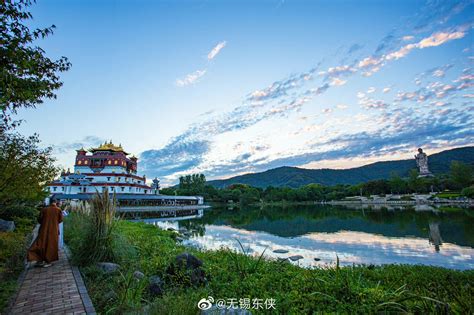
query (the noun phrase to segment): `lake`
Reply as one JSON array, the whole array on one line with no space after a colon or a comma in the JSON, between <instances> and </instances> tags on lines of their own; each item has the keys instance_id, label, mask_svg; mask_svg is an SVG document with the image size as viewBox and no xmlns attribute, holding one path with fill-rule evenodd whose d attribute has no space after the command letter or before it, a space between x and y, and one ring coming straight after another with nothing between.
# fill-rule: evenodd
<instances>
[{"instance_id":1,"label":"lake","mask_svg":"<svg viewBox=\"0 0 474 315\"><path fill-rule=\"evenodd\" d=\"M335 264L338 256L341 265L364 264L419 264L439 266L456 269L474 269L474 209L451 209L440 211L430 207L422 207L415 209L352 209L343 207L314 205L310 206L229 208L217 207L199 211L199 215L180 219L144 219L143 221L165 228L173 228L187 235L184 244L208 250L224 247L242 251L239 241L248 254L258 256L265 250L264 257L278 259L299 255L304 258L291 263L306 267L315 267ZM274 250L289 251L286 253L275 253Z\"/></svg>"}]
</instances>

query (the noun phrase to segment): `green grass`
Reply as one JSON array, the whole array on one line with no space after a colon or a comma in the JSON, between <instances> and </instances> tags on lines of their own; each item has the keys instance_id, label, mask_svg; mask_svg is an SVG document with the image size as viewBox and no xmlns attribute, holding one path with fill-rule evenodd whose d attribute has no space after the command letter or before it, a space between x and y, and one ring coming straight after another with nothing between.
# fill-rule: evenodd
<instances>
[{"instance_id":1,"label":"green grass","mask_svg":"<svg viewBox=\"0 0 474 315\"><path fill-rule=\"evenodd\" d=\"M446 199L455 198L461 197L460 196L462 195L458 192L442 192L435 195L435 197Z\"/></svg>"},{"instance_id":2,"label":"green grass","mask_svg":"<svg viewBox=\"0 0 474 315\"><path fill-rule=\"evenodd\" d=\"M263 260L227 250L209 251L199 251L183 247L175 242L176 233L162 230L148 224L119 221L116 226L116 232L123 237L121 246L115 248L129 253L128 259L121 259L121 271L113 275L105 275L94 266L84 267L80 269L85 277L87 287L96 308L101 313L131 312L142 313L146 309L154 314L198 314L196 304L200 299L209 296L216 298L272 298L276 300L277 312L281 314L309 314L317 312L368 313L404 312L417 313L442 313L446 311L465 314L474 312L472 302L474 295L474 271L457 271L434 267L404 265L366 266L317 269L304 269L285 262ZM205 287L191 288L172 282L167 282L164 296L156 298L149 296L146 289L147 278L153 274L164 278L166 268L175 256L185 251L191 252L203 261L206 272L210 279ZM145 279L137 280L130 277L136 269L146 274ZM68 242L81 237L81 234L68 233L66 237ZM74 217L69 217L66 222L66 232L73 223ZM253 314L264 312L252 310Z\"/></svg>"}]
</instances>

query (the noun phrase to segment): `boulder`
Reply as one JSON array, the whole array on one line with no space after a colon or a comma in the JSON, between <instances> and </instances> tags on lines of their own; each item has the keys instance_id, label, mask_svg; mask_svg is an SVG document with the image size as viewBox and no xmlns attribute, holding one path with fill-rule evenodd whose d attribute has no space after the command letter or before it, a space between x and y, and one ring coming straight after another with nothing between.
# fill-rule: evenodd
<instances>
[{"instance_id":1,"label":"boulder","mask_svg":"<svg viewBox=\"0 0 474 315\"><path fill-rule=\"evenodd\" d=\"M303 256L299 255L293 255L295 256L291 256L288 258L292 261L297 261L304 258Z\"/></svg>"},{"instance_id":2,"label":"boulder","mask_svg":"<svg viewBox=\"0 0 474 315\"><path fill-rule=\"evenodd\" d=\"M175 257L174 261L167 267L166 272L168 279L174 284L185 286L196 286L204 284L207 282L205 271L201 268L203 264L203 262L193 255L188 253L184 253Z\"/></svg>"},{"instance_id":3,"label":"boulder","mask_svg":"<svg viewBox=\"0 0 474 315\"><path fill-rule=\"evenodd\" d=\"M163 287L163 283L162 279L158 276L154 275L149 278L148 292L154 297L157 296L161 296L163 293L164 292Z\"/></svg>"},{"instance_id":4,"label":"boulder","mask_svg":"<svg viewBox=\"0 0 474 315\"><path fill-rule=\"evenodd\" d=\"M15 229L15 225L13 221L8 221L1 219L0 220L0 232L9 232L14 230Z\"/></svg>"},{"instance_id":5,"label":"boulder","mask_svg":"<svg viewBox=\"0 0 474 315\"><path fill-rule=\"evenodd\" d=\"M290 251L283 249L277 249L272 251L275 253L282 254L288 253Z\"/></svg>"},{"instance_id":6,"label":"boulder","mask_svg":"<svg viewBox=\"0 0 474 315\"><path fill-rule=\"evenodd\" d=\"M318 258L314 258L315 261L320 261L322 259Z\"/></svg>"},{"instance_id":7,"label":"boulder","mask_svg":"<svg viewBox=\"0 0 474 315\"><path fill-rule=\"evenodd\" d=\"M145 278L144 277L145 275L141 272L137 270L137 272L136 270L133 274L134 278L139 279Z\"/></svg>"},{"instance_id":8,"label":"boulder","mask_svg":"<svg viewBox=\"0 0 474 315\"><path fill-rule=\"evenodd\" d=\"M108 262L99 262L98 264L97 262L97 267L103 271L104 272L108 274L108 273L112 273L120 269L120 265L114 263Z\"/></svg>"},{"instance_id":9,"label":"boulder","mask_svg":"<svg viewBox=\"0 0 474 315\"><path fill-rule=\"evenodd\" d=\"M183 266L187 269L196 269L202 266L203 262L199 259L193 255L189 253L184 253L175 257L174 263L178 266Z\"/></svg>"}]
</instances>

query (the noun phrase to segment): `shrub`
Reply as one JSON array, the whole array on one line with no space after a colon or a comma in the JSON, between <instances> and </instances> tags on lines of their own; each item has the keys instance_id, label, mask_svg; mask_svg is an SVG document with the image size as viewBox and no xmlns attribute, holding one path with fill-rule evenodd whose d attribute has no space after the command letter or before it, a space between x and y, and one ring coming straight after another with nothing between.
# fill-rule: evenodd
<instances>
[{"instance_id":1,"label":"shrub","mask_svg":"<svg viewBox=\"0 0 474 315\"><path fill-rule=\"evenodd\" d=\"M11 232L0 232L0 310L0 314L7 305L11 296L13 295L17 287L17 278L18 276L24 268L24 261L29 243L31 239L30 234L33 225L31 220L20 218L14 218L16 229Z\"/></svg>"},{"instance_id":2,"label":"shrub","mask_svg":"<svg viewBox=\"0 0 474 315\"><path fill-rule=\"evenodd\" d=\"M465 188L461 191L461 195L469 198L474 198L474 186L470 186Z\"/></svg>"}]
</instances>

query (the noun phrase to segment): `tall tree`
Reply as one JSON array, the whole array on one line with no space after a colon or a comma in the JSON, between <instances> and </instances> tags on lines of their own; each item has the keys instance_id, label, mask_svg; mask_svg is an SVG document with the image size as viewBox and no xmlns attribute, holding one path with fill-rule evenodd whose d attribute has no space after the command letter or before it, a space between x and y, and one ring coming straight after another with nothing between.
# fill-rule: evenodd
<instances>
[{"instance_id":1,"label":"tall tree","mask_svg":"<svg viewBox=\"0 0 474 315\"><path fill-rule=\"evenodd\" d=\"M39 140L37 135L29 137L25 137L15 133L2 133L0 136L0 217L6 218L28 216L39 201L46 197L45 184L53 179L57 171L53 164L54 160L51 155L51 148L43 149L39 147Z\"/></svg>"},{"instance_id":2,"label":"tall tree","mask_svg":"<svg viewBox=\"0 0 474 315\"><path fill-rule=\"evenodd\" d=\"M473 170L471 166L467 164L457 161L453 161L452 160L450 172L451 170L451 180L456 184L457 188L461 189L465 187L468 187L472 181L473 177Z\"/></svg>"},{"instance_id":3,"label":"tall tree","mask_svg":"<svg viewBox=\"0 0 474 315\"><path fill-rule=\"evenodd\" d=\"M34 107L43 102L44 98L56 98L55 91L62 86L58 73L66 71L72 66L66 57L62 57L57 60L53 60L47 57L44 50L34 44L37 39L42 39L52 34L55 26L31 30L25 23L33 18L28 9L36 1L28 0L1 0L0 5L0 109L3 130L12 122L11 115L16 113L19 108L26 107Z\"/></svg>"},{"instance_id":4,"label":"tall tree","mask_svg":"<svg viewBox=\"0 0 474 315\"><path fill-rule=\"evenodd\" d=\"M405 191L406 189L406 184L404 180L395 172L392 172L390 177L389 182L390 188L392 193L396 193L399 194Z\"/></svg>"}]
</instances>

